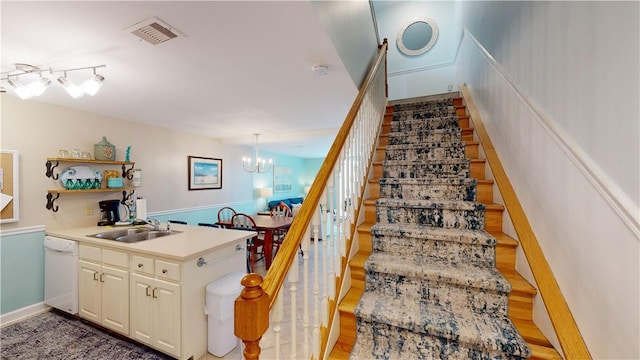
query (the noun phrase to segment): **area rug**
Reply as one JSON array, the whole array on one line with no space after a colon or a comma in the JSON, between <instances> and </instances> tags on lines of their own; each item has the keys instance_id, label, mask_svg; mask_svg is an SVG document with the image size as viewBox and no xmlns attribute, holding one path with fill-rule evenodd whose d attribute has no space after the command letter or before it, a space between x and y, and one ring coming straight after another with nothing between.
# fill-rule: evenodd
<instances>
[{"instance_id":1,"label":"area rug","mask_svg":"<svg viewBox=\"0 0 640 360\"><path fill-rule=\"evenodd\" d=\"M4 327L0 331L0 359L10 359L14 360L23 359L45 359L49 360L64 359L132 359L141 360L173 359L168 356L152 349L114 336L107 332L86 324L82 320L54 311L49 311Z\"/></svg>"}]
</instances>

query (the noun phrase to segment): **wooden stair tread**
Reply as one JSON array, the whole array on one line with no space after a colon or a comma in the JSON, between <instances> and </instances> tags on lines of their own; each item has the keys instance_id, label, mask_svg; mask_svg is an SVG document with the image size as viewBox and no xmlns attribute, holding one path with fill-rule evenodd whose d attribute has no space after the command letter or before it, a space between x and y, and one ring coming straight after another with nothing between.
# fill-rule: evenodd
<instances>
[{"instance_id":1,"label":"wooden stair tread","mask_svg":"<svg viewBox=\"0 0 640 360\"><path fill-rule=\"evenodd\" d=\"M498 231L488 231L488 233L492 235L498 242L497 246L503 246L516 248L516 247L520 246L520 244L517 240L506 234L502 232Z\"/></svg>"},{"instance_id":2,"label":"wooden stair tread","mask_svg":"<svg viewBox=\"0 0 640 360\"><path fill-rule=\"evenodd\" d=\"M534 344L547 347L553 347L553 346L546 337L535 324L532 320L515 319L511 319L512 322L516 327L518 331L528 344Z\"/></svg>"},{"instance_id":3,"label":"wooden stair tread","mask_svg":"<svg viewBox=\"0 0 640 360\"><path fill-rule=\"evenodd\" d=\"M532 296L537 294L537 290L521 275L514 269L505 269L499 268L499 270L502 274L509 282L512 286L512 295L522 294L526 294Z\"/></svg>"},{"instance_id":4,"label":"wooden stair tread","mask_svg":"<svg viewBox=\"0 0 640 360\"><path fill-rule=\"evenodd\" d=\"M502 211L506 208L502 205L500 204L496 204L494 203L492 204L486 204L486 210L491 210L495 211L496 210Z\"/></svg>"},{"instance_id":5,"label":"wooden stair tread","mask_svg":"<svg viewBox=\"0 0 640 360\"><path fill-rule=\"evenodd\" d=\"M556 359L563 359L559 353L552 347L547 347L535 344L528 344L529 347L532 353L530 360L536 360L541 359L539 360Z\"/></svg>"},{"instance_id":6,"label":"wooden stair tread","mask_svg":"<svg viewBox=\"0 0 640 360\"><path fill-rule=\"evenodd\" d=\"M347 312L348 313L353 314L358 303L364 292L364 289L355 288L351 288L344 297L340 303L338 307L339 311Z\"/></svg>"},{"instance_id":7,"label":"wooden stair tread","mask_svg":"<svg viewBox=\"0 0 640 360\"><path fill-rule=\"evenodd\" d=\"M519 242L510 236L502 232L492 231L488 232L498 240L498 245L508 246L513 247L517 247L519 246Z\"/></svg>"},{"instance_id":8,"label":"wooden stair tread","mask_svg":"<svg viewBox=\"0 0 640 360\"><path fill-rule=\"evenodd\" d=\"M374 224L366 222L359 224L358 227L359 228L357 228L359 232L371 232L371 229Z\"/></svg>"},{"instance_id":9,"label":"wooden stair tread","mask_svg":"<svg viewBox=\"0 0 640 360\"><path fill-rule=\"evenodd\" d=\"M367 253L361 252L360 251L350 260L349 265L353 268L363 269L365 261L367 260L370 254L371 253Z\"/></svg>"},{"instance_id":10,"label":"wooden stair tread","mask_svg":"<svg viewBox=\"0 0 640 360\"><path fill-rule=\"evenodd\" d=\"M328 357L328 359L338 360L342 360L349 359L350 355L353 345L349 342L350 341L343 336L345 335L340 335L334 347Z\"/></svg>"}]
</instances>

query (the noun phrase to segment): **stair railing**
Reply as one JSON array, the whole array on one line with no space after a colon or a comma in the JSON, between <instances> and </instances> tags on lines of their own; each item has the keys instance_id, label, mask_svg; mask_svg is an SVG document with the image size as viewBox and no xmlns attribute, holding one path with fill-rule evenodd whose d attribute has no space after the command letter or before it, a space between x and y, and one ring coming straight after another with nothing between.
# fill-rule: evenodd
<instances>
[{"instance_id":1,"label":"stair railing","mask_svg":"<svg viewBox=\"0 0 640 360\"><path fill-rule=\"evenodd\" d=\"M323 163L272 264L264 278L258 274L247 274L241 281L244 288L235 302L235 335L241 339L245 346L243 354L246 359L258 359L262 350L270 350L269 358L321 359L325 350L338 301L337 297L346 269L347 246L353 236L368 172L371 165L385 110L387 95L386 59L387 39L384 39L373 64ZM288 350L284 347L282 330L285 325L290 326L290 338L286 340ZM312 238L323 240L316 241L311 262L309 256ZM298 314L298 295L302 296L302 314ZM285 319L285 299L289 302L288 319ZM299 259L299 248L303 253L301 263ZM297 289L301 279L302 290ZM289 284L285 289L285 279Z\"/></svg>"}]
</instances>

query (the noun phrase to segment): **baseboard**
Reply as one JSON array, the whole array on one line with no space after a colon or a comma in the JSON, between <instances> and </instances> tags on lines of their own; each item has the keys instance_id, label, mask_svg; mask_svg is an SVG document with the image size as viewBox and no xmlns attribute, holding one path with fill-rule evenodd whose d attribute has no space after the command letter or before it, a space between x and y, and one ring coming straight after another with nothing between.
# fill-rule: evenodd
<instances>
[{"instance_id":1,"label":"baseboard","mask_svg":"<svg viewBox=\"0 0 640 360\"><path fill-rule=\"evenodd\" d=\"M0 328L11 324L32 316L51 310L50 306L44 304L44 302L40 302L5 314L0 315Z\"/></svg>"}]
</instances>

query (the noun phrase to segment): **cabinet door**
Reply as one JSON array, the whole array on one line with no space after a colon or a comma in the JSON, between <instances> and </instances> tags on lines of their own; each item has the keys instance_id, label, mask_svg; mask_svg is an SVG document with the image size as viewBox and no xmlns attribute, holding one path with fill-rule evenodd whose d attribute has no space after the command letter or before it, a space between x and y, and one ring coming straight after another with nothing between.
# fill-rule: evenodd
<instances>
[{"instance_id":1,"label":"cabinet door","mask_svg":"<svg viewBox=\"0 0 640 360\"><path fill-rule=\"evenodd\" d=\"M131 319L131 337L139 341L149 345L153 345L153 300L152 296L154 281L152 278L134 273L131 273L131 299L130 303Z\"/></svg>"},{"instance_id":2,"label":"cabinet door","mask_svg":"<svg viewBox=\"0 0 640 360\"><path fill-rule=\"evenodd\" d=\"M78 278L79 302L79 316L96 323L100 324L102 316L101 311L101 283L99 282L100 270L100 265L95 263L90 262L83 260L79 260L79 264L78 268L79 274Z\"/></svg>"},{"instance_id":3,"label":"cabinet door","mask_svg":"<svg viewBox=\"0 0 640 360\"><path fill-rule=\"evenodd\" d=\"M156 279L153 292L155 307L154 325L155 333L155 346L160 349L178 357L181 355L181 296L179 284Z\"/></svg>"},{"instance_id":4,"label":"cabinet door","mask_svg":"<svg viewBox=\"0 0 640 360\"><path fill-rule=\"evenodd\" d=\"M105 327L120 333L129 335L129 275L128 271L123 270L103 265L100 277L102 284L102 325Z\"/></svg>"}]
</instances>

